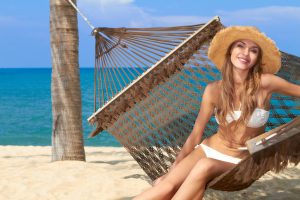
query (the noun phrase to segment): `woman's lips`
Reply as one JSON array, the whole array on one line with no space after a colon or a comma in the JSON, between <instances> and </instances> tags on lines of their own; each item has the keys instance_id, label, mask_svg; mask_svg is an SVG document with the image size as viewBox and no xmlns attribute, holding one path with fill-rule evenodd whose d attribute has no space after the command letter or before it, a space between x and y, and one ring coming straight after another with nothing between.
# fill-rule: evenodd
<instances>
[{"instance_id":1,"label":"woman's lips","mask_svg":"<svg viewBox=\"0 0 300 200\"><path fill-rule=\"evenodd\" d=\"M249 59L238 57L238 59L241 63L246 64L248 64L250 62Z\"/></svg>"}]
</instances>

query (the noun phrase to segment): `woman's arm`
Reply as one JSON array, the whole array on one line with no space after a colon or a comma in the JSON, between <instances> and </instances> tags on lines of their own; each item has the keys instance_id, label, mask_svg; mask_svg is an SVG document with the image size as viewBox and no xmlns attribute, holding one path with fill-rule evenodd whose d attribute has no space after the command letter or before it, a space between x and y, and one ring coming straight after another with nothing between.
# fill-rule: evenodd
<instances>
[{"instance_id":1,"label":"woman's arm","mask_svg":"<svg viewBox=\"0 0 300 200\"><path fill-rule=\"evenodd\" d=\"M264 78L263 83L270 93L280 93L286 95L298 97L300 97L300 85L294 84L283 79L275 75L271 74L264 74Z\"/></svg>"},{"instance_id":2,"label":"woman's arm","mask_svg":"<svg viewBox=\"0 0 300 200\"><path fill-rule=\"evenodd\" d=\"M200 110L196 119L193 129L191 133L187 139L182 149L181 150L172 166L172 168L176 165L185 157L191 152L192 152L194 148L200 141L202 137L204 130L204 129L212 114L213 113L214 105L213 101L216 96L215 92L214 91L214 83L212 83L207 85L204 91L200 108Z\"/></svg>"}]
</instances>

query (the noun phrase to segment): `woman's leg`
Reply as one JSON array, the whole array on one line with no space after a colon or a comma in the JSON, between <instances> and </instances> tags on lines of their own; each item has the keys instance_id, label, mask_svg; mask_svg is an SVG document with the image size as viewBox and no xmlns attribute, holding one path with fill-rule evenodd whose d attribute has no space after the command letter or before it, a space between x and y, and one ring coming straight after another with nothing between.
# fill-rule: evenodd
<instances>
[{"instance_id":1,"label":"woman's leg","mask_svg":"<svg viewBox=\"0 0 300 200\"><path fill-rule=\"evenodd\" d=\"M159 199L166 200L171 199L172 197L183 182L186 178L194 166L201 158L205 158L205 155L202 149L203 148L196 148L168 173L165 178L151 188L145 191L133 199L137 200L141 199L142 200L161 200Z\"/></svg>"},{"instance_id":2,"label":"woman's leg","mask_svg":"<svg viewBox=\"0 0 300 200\"><path fill-rule=\"evenodd\" d=\"M190 172L188 176L185 180L172 199L173 200L187 200L198 199L196 200L202 199L204 194L206 185L209 181L235 166L235 164L230 163L217 160L209 158L204 158L200 160L199 160Z\"/></svg>"}]
</instances>

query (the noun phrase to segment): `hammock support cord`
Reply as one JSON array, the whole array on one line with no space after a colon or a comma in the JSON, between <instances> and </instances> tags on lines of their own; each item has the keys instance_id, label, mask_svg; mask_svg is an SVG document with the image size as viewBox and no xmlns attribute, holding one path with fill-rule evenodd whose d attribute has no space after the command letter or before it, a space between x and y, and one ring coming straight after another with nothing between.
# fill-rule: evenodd
<instances>
[{"instance_id":1,"label":"hammock support cord","mask_svg":"<svg viewBox=\"0 0 300 200\"><path fill-rule=\"evenodd\" d=\"M95 28L88 19L78 8L71 0L67 0L72 6L80 15L83 19L90 27L93 31Z\"/></svg>"}]
</instances>

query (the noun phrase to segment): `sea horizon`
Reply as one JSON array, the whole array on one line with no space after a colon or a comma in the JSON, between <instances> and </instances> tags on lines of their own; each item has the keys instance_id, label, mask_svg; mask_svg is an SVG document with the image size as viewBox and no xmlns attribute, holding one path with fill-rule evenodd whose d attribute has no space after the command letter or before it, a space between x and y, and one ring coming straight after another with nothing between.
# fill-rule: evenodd
<instances>
[{"instance_id":1,"label":"sea horizon","mask_svg":"<svg viewBox=\"0 0 300 200\"><path fill-rule=\"evenodd\" d=\"M0 117L1 121L0 130L0 145L41 146L51 146L52 118L51 89L51 68L41 67L39 68L0 68ZM105 131L97 136L93 138L88 139L88 136L92 131L94 127L88 124L87 119L93 112L94 107L93 102L93 84L94 68L87 68L80 68L80 80L82 100L82 121L84 141L84 146L121 146L117 140L111 135Z\"/></svg>"}]
</instances>

